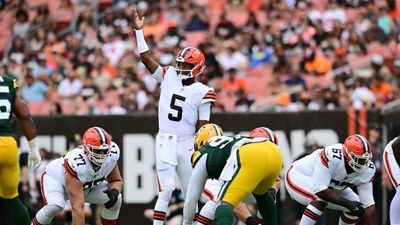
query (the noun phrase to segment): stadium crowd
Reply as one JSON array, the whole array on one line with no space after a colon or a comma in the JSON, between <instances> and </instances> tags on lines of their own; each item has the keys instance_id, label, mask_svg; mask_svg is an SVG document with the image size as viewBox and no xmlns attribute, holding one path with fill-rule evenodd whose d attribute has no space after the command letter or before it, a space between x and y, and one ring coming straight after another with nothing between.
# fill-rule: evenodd
<instances>
[{"instance_id":1,"label":"stadium crowd","mask_svg":"<svg viewBox=\"0 0 400 225\"><path fill-rule=\"evenodd\" d=\"M73 114L78 115L121 114L136 112L155 112L160 89L139 60L132 24L132 7L136 7L140 13L146 16L145 37L161 65L173 65L175 56L179 49L188 46L196 46L205 53L207 69L198 79L215 88L218 97L212 112L245 112L251 110L295 111L346 108L352 105L356 108L378 108L399 96L400 62L398 51L400 24L400 14L394 1L298 0L231 0L209 1L205 0L187 1L101 1L97 4L86 1L59 0L55 1L30 0L20 4L10 1L0 13L3 24L8 23L9 29L0 30L1 73L18 77L21 95L27 101L33 115Z\"/></svg>"}]
</instances>

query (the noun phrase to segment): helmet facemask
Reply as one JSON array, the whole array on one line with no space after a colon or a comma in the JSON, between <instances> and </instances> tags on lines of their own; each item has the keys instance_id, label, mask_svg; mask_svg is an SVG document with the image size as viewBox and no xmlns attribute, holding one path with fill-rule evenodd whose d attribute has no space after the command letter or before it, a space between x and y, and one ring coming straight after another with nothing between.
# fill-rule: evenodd
<instances>
[{"instance_id":1,"label":"helmet facemask","mask_svg":"<svg viewBox=\"0 0 400 225\"><path fill-rule=\"evenodd\" d=\"M347 148L346 150L348 157L348 163L350 167L354 170L358 172L360 172L366 168L367 168L369 162L372 157L372 155L368 153L365 153L361 156L356 155L352 152L347 151Z\"/></svg>"},{"instance_id":2,"label":"helmet facemask","mask_svg":"<svg viewBox=\"0 0 400 225\"><path fill-rule=\"evenodd\" d=\"M98 166L102 166L107 160L109 156L110 146L106 144L101 145L100 147L96 148L90 145L86 144L85 147L88 151L88 153L87 155L89 160L93 163Z\"/></svg>"},{"instance_id":3,"label":"helmet facemask","mask_svg":"<svg viewBox=\"0 0 400 225\"><path fill-rule=\"evenodd\" d=\"M192 78L199 74L203 71L205 67L202 68L200 72L196 73L194 72L197 70L198 70L200 65L196 65L183 61L185 60L181 57L178 57L176 60L176 65L175 70L178 76L181 80L186 80L184 79Z\"/></svg>"}]
</instances>

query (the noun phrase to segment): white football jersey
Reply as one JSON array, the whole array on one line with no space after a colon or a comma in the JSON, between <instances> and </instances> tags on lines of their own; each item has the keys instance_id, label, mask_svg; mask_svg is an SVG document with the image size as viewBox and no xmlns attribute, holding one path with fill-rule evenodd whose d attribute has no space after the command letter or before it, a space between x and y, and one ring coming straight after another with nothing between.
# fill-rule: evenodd
<instances>
[{"instance_id":1,"label":"white football jersey","mask_svg":"<svg viewBox=\"0 0 400 225\"><path fill-rule=\"evenodd\" d=\"M390 154L394 154L393 153L392 145L393 143L398 137L395 138L389 142L386 146L384 150L384 152L386 152Z\"/></svg>"},{"instance_id":2,"label":"white football jersey","mask_svg":"<svg viewBox=\"0 0 400 225\"><path fill-rule=\"evenodd\" d=\"M168 133L185 136L193 135L195 133L195 129L199 116L199 106L204 103L214 103L216 94L213 89L199 82L196 82L188 86L184 86L181 79L179 79L175 70L171 65L162 69L162 71L158 70L153 75L154 78L161 83L161 92L159 102L158 117L159 127L161 131Z\"/></svg>"},{"instance_id":3,"label":"white football jersey","mask_svg":"<svg viewBox=\"0 0 400 225\"><path fill-rule=\"evenodd\" d=\"M360 172L353 172L348 174L346 170L346 161L343 152L343 144L337 144L328 146L323 149L319 149L307 156L298 160L293 163L293 168L299 172L307 176L313 177L314 186L320 184L322 186L326 177L330 177L330 181L328 187L314 187L314 191L317 192L329 187L338 190L342 190L348 187L352 187L354 188L372 181L375 173L375 166L372 161L369 162L368 167ZM314 171L318 163L323 165L323 170Z\"/></svg>"},{"instance_id":4,"label":"white football jersey","mask_svg":"<svg viewBox=\"0 0 400 225\"><path fill-rule=\"evenodd\" d=\"M81 181L84 185L84 189L90 188L104 181L117 164L120 154L120 150L117 144L111 141L111 147L108 159L97 171L94 170L92 165L90 161L85 153L83 146L79 146L69 152L63 157L61 157L51 162L46 168L46 174L54 178L65 186L65 174L67 172Z\"/></svg>"}]
</instances>

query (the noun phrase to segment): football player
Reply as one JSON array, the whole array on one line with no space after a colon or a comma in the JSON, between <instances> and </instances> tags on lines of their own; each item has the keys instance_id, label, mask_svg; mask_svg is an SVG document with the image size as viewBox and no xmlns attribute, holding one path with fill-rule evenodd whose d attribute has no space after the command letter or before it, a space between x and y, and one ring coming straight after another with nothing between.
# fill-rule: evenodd
<instances>
[{"instance_id":1,"label":"football player","mask_svg":"<svg viewBox=\"0 0 400 225\"><path fill-rule=\"evenodd\" d=\"M222 136L222 129L214 124L208 124L200 128L196 138L195 145L197 150L193 155L191 159L194 169L189 182L188 194L184 206L184 224L192 224L197 204L207 179L218 179L222 184L222 188L219 193L217 200L221 202L215 210L215 224L220 225L231 225L233 222L233 208L251 194L255 197L257 203L261 214L268 224L277 224L276 211L275 204L273 198L268 194L268 190L271 188L278 177L282 166L282 158L278 146L274 144L265 138L251 138L238 136L232 137ZM211 129L215 129L219 132L210 132Z\"/></svg>"},{"instance_id":2,"label":"football player","mask_svg":"<svg viewBox=\"0 0 400 225\"><path fill-rule=\"evenodd\" d=\"M117 163L120 153L118 145L111 141L110 135L103 129L99 127L91 127L83 134L83 144L72 150L63 157L57 159L48 164L41 178L41 190L45 206L41 208L34 218L32 223L33 225L50 224L53 218L64 209L67 197L70 200L72 213L73 224L78 225L85 225L84 208L84 203L101 204L105 206L101 214L101 224L106 225L112 225L116 224L122 202L121 192L123 183L122 178Z\"/></svg>"},{"instance_id":3,"label":"football player","mask_svg":"<svg viewBox=\"0 0 400 225\"><path fill-rule=\"evenodd\" d=\"M215 216L215 208L217 201L217 196L221 189L223 182L216 180L208 179L206 183L205 188L203 192L207 194L208 200L199 213L196 219L197 221L197 225L211 225L214 220ZM236 216L243 222L247 225L252 225L265 224L258 211L257 216L252 216L244 203L251 203L256 204L256 200L250 194L244 201L239 203L233 210ZM275 133L271 129L264 127L259 127L254 129L249 133L249 137L255 137L266 138L274 144L278 145L278 140ZM216 129L214 124L208 125L202 127L201 135L207 135L212 137L217 136L223 136L223 131L216 133ZM280 181L279 176L272 188L270 188L268 192L274 199L276 202L276 194L279 189ZM199 139L208 139L203 137L198 136Z\"/></svg>"},{"instance_id":4,"label":"football player","mask_svg":"<svg viewBox=\"0 0 400 225\"><path fill-rule=\"evenodd\" d=\"M400 224L400 216L399 212L400 206L400 192L399 194L400 170L399 164L400 160L400 138L396 136L396 138L389 142L385 147L383 159L384 165L391 182L396 189L396 193L392 200L390 207L390 224Z\"/></svg>"},{"instance_id":5,"label":"football player","mask_svg":"<svg viewBox=\"0 0 400 225\"><path fill-rule=\"evenodd\" d=\"M144 21L144 17L139 18L137 11L135 10L133 23L136 35L138 49L140 54L140 59L152 75L161 85L158 114L159 130L156 139L156 164L159 192L158 198L154 210L153 225L163 225L168 205L176 185L175 174L177 175L180 181L182 192L185 197L187 190L187 186L192 170L190 163L190 158L193 152L193 138L196 128L196 124L199 127L209 122L211 105L215 100L216 95L213 89L207 86L195 81L195 77L201 74L205 67L205 58L202 52L196 48L192 47L185 48L178 53L175 60L176 66L161 67L154 59L145 41L143 31Z\"/></svg>"},{"instance_id":6,"label":"football player","mask_svg":"<svg viewBox=\"0 0 400 225\"><path fill-rule=\"evenodd\" d=\"M36 127L33 121L28 108L26 104L17 93L18 91L17 80L7 76L0 76L0 104L1 108L0 117L0 141L1 145L0 156L0 198L4 199L4 203L9 210L13 223L17 225L26 225L30 224L29 214L25 206L20 200L18 196L18 186L20 178L19 173L20 169L18 163L18 149L16 141L13 136L11 122L14 113L19 122L23 132L29 143L30 149L28 157L28 167L32 169L36 169L40 163L41 159L38 148L36 144Z\"/></svg>"},{"instance_id":7,"label":"football player","mask_svg":"<svg viewBox=\"0 0 400 225\"><path fill-rule=\"evenodd\" d=\"M375 166L371 160L372 156L371 148L366 138L358 134L354 134L346 138L344 144L336 144L318 150L307 156L296 161L291 165L286 173L285 182L286 187L291 197L301 204L307 206L300 221L300 225L308 225L315 224L323 212L325 208L339 210L343 212L339 221L339 225L350 224L355 224L360 218L365 216L365 220L366 224L376 224L377 220L372 187L372 183L375 172ZM351 189L357 189L357 194Z\"/></svg>"}]
</instances>

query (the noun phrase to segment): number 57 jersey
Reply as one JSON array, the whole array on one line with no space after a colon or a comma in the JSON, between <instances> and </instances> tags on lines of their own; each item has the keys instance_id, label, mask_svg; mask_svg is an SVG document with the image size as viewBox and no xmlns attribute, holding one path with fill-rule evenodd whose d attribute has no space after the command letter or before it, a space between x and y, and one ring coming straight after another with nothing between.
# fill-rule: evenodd
<instances>
[{"instance_id":1,"label":"number 57 jersey","mask_svg":"<svg viewBox=\"0 0 400 225\"><path fill-rule=\"evenodd\" d=\"M338 190L343 190L349 187L354 188L362 184L370 183L373 178L375 173L375 167L373 163L369 161L368 167L360 172L352 171L347 164L348 162L346 161L342 144L337 144L328 146L323 149L317 150L311 154L293 163L293 169L302 174L311 177L313 181L313 188L314 194L327 188L332 188Z\"/></svg>"},{"instance_id":2,"label":"number 57 jersey","mask_svg":"<svg viewBox=\"0 0 400 225\"><path fill-rule=\"evenodd\" d=\"M161 84L161 91L159 103L159 109L158 113L159 125L160 130L164 132L181 136L187 136L195 134L195 128L199 118L199 108L201 104L208 103L214 103L216 95L213 89L199 82L196 82L188 86L184 86L181 79L179 79L174 68L168 65L163 71L163 75L156 78Z\"/></svg>"},{"instance_id":3,"label":"number 57 jersey","mask_svg":"<svg viewBox=\"0 0 400 225\"><path fill-rule=\"evenodd\" d=\"M51 162L46 168L46 174L50 176L65 186L65 173L68 173L74 177L80 180L84 185L84 189L90 188L105 180L106 178L114 168L117 164L118 159L120 154L120 150L117 144L111 141L111 148L109 154L110 154L107 160L98 170L94 170L92 165L90 161L85 153L83 146L80 146L74 149L69 152L63 157L61 157Z\"/></svg>"}]
</instances>

